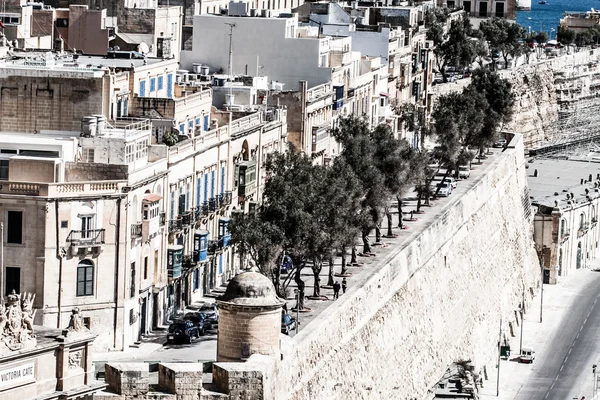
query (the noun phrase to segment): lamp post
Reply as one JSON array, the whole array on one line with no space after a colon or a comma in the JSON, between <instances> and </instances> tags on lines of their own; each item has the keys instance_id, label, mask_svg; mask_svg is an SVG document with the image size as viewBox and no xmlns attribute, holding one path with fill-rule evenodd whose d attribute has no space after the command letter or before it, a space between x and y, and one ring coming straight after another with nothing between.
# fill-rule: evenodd
<instances>
[{"instance_id":1,"label":"lamp post","mask_svg":"<svg viewBox=\"0 0 600 400\"><path fill-rule=\"evenodd\" d=\"M296 310L296 334L298 333L299 329L299 318L300 308L299 304L300 296L300 290L296 289L295 289L297 305Z\"/></svg>"}]
</instances>

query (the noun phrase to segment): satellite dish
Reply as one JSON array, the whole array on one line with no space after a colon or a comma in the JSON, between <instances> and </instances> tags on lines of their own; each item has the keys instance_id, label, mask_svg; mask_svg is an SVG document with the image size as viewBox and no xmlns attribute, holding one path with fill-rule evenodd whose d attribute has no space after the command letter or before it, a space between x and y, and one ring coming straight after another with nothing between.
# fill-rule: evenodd
<instances>
[{"instance_id":1,"label":"satellite dish","mask_svg":"<svg viewBox=\"0 0 600 400\"><path fill-rule=\"evenodd\" d=\"M143 54L148 54L149 52L149 46L145 43L140 43L138 47L138 51Z\"/></svg>"}]
</instances>

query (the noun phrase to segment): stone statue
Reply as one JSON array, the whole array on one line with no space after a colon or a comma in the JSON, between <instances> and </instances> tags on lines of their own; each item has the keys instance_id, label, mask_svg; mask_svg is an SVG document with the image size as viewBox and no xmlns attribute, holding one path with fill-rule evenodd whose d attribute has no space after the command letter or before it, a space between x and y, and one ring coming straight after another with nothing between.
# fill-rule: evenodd
<instances>
[{"instance_id":1,"label":"stone statue","mask_svg":"<svg viewBox=\"0 0 600 400\"><path fill-rule=\"evenodd\" d=\"M84 325L83 318L78 307L74 307L72 311L69 324L67 329L63 330L63 336L73 336L78 334L85 333L89 332L89 329Z\"/></svg>"},{"instance_id":2,"label":"stone statue","mask_svg":"<svg viewBox=\"0 0 600 400\"><path fill-rule=\"evenodd\" d=\"M37 341L33 329L33 321L35 314L33 306L35 295L30 293L16 294L14 290L8 295L6 305L4 303L0 304L0 352L7 349L13 351L36 346Z\"/></svg>"}]
</instances>

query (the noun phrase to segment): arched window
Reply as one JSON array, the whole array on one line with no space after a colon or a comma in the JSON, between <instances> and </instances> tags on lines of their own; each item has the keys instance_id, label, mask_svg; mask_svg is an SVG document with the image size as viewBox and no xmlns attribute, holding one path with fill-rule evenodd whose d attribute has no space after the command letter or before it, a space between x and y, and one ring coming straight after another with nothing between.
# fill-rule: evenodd
<instances>
[{"instance_id":1,"label":"arched window","mask_svg":"<svg viewBox=\"0 0 600 400\"><path fill-rule=\"evenodd\" d=\"M579 229L583 230L584 229L585 221L585 215L586 214L582 213L581 212L580 217Z\"/></svg>"},{"instance_id":2,"label":"arched window","mask_svg":"<svg viewBox=\"0 0 600 400\"><path fill-rule=\"evenodd\" d=\"M87 259L79 262L77 269L77 281L76 296L90 296L94 294L94 265L92 261Z\"/></svg>"},{"instance_id":3,"label":"arched window","mask_svg":"<svg viewBox=\"0 0 600 400\"><path fill-rule=\"evenodd\" d=\"M565 236L564 235L569 232L567 232L567 223L565 219L562 219L561 221L560 232L561 236Z\"/></svg>"}]
</instances>

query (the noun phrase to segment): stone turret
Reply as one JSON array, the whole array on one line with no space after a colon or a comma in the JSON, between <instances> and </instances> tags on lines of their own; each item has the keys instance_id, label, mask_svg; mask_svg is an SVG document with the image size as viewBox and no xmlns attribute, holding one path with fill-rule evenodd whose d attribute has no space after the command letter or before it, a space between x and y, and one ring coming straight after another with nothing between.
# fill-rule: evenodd
<instances>
[{"instance_id":1,"label":"stone turret","mask_svg":"<svg viewBox=\"0 0 600 400\"><path fill-rule=\"evenodd\" d=\"M225 293L217 302L219 306L219 323L217 347L217 362L228 362L243 361L255 353L279 357L280 351L281 317L281 307L285 302L276 295L274 285L267 277L257 272L244 272L232 279L228 285Z\"/></svg>"}]
</instances>

